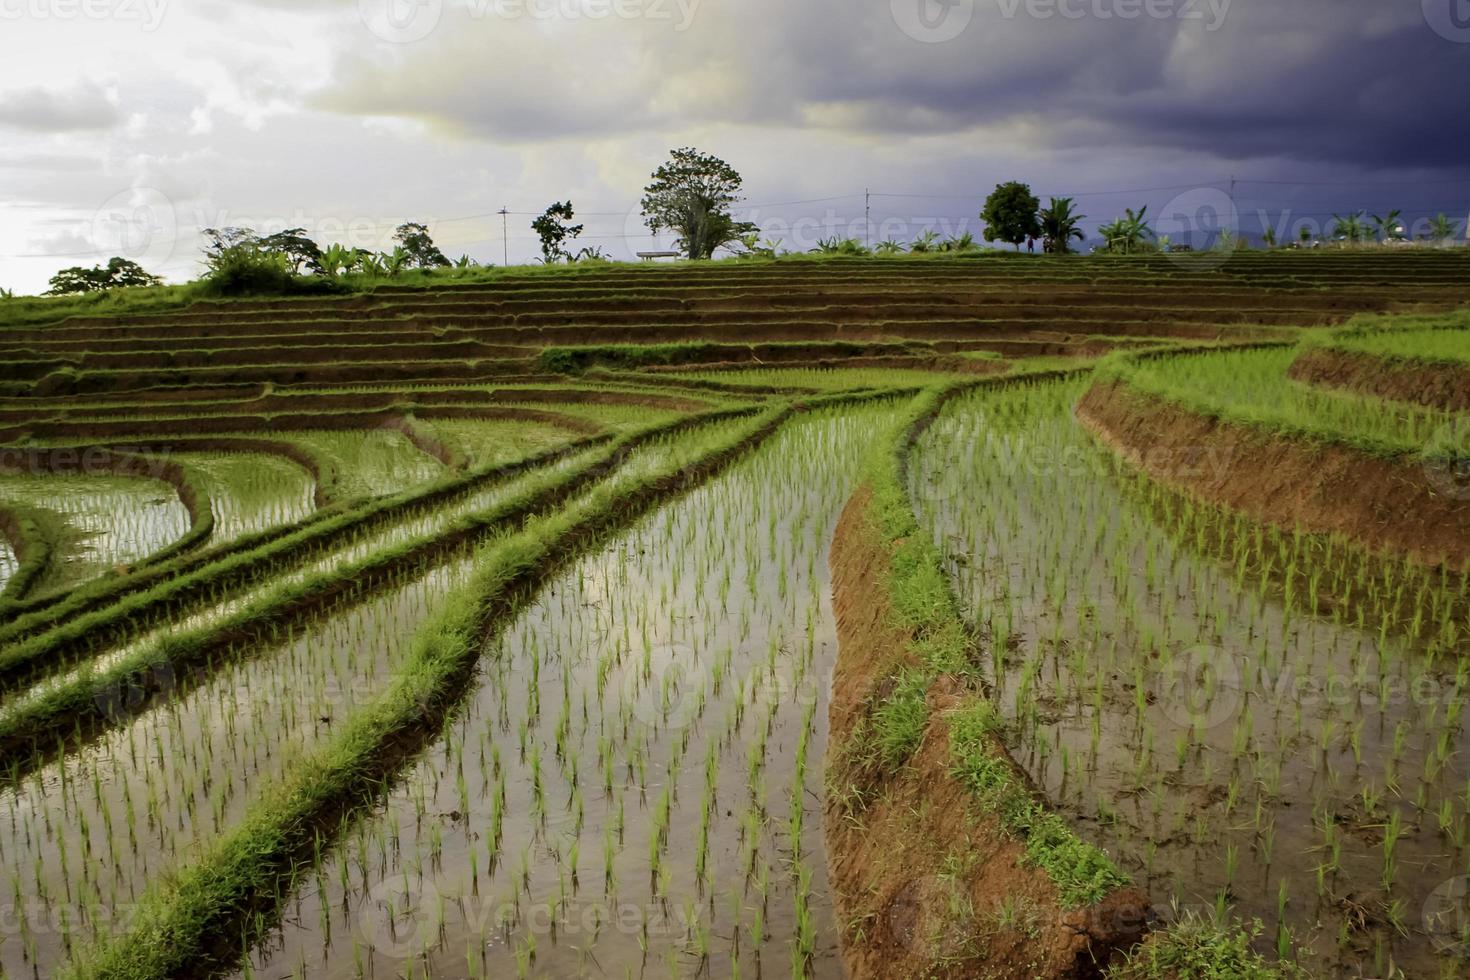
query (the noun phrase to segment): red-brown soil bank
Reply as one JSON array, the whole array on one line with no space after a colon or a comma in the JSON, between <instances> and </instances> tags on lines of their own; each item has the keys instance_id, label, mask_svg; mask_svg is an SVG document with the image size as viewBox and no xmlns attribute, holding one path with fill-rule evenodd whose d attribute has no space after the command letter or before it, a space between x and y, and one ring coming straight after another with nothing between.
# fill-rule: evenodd
<instances>
[{"instance_id":1,"label":"red-brown soil bank","mask_svg":"<svg viewBox=\"0 0 1470 980\"><path fill-rule=\"evenodd\" d=\"M1156 480L1286 529L1298 527L1311 533L1343 535L1381 553L1403 556L1424 564L1461 568L1470 558L1470 486L1411 457L1386 459L1344 446L1317 444L1197 414L1176 404L1116 382L1095 384L1078 404L1077 417L1111 447Z\"/></svg>"},{"instance_id":2,"label":"red-brown soil bank","mask_svg":"<svg viewBox=\"0 0 1470 980\"><path fill-rule=\"evenodd\" d=\"M973 977L1026 979L1096 977L1115 954L1139 940L1147 910L1147 897L1136 888L1120 889L1095 906L1068 910L1059 903L1056 887L1042 870L1024 862L1025 844L1005 830L997 816L979 811L970 792L951 774L949 728L944 719L961 701L958 686L939 679L928 694L931 720L920 746L898 774L873 776L860 762L863 724L891 686L895 672L918 661L909 635L892 627L888 589L890 548L870 521L871 490L860 488L841 515L830 555L839 646L832 687L824 830L846 969L851 978ZM854 805L848 789L856 785L866 793L867 801Z\"/></svg>"},{"instance_id":3,"label":"red-brown soil bank","mask_svg":"<svg viewBox=\"0 0 1470 980\"><path fill-rule=\"evenodd\" d=\"M1470 365L1423 361L1404 358L1389 358L1319 346L1306 351L1294 361L1288 373L1289 377L1310 384L1346 389L1361 394L1422 405L1443 410L1470 412Z\"/></svg>"}]
</instances>

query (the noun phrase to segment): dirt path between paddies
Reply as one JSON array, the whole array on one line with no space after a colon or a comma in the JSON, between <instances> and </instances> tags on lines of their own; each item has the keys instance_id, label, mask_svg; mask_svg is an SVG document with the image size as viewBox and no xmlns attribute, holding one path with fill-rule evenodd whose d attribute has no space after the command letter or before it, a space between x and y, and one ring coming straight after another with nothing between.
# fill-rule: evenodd
<instances>
[{"instance_id":1,"label":"dirt path between paddies","mask_svg":"<svg viewBox=\"0 0 1470 980\"><path fill-rule=\"evenodd\" d=\"M854 979L911 977L1060 978L1098 977L1117 952L1129 948L1141 936L1149 909L1145 894L1133 886L1116 890L1094 906L1064 909L1054 884L1044 871L1026 861L1026 843L1004 829L997 815L980 811L969 791L951 774L949 726L944 717L962 701L958 688L942 676L928 692L931 721L918 748L898 775L875 775L863 765L866 722L893 685L894 673L918 662L908 634L892 627L888 589L890 550L870 520L871 489L863 486L850 500L837 527L830 556L839 647L832 683L825 820L830 879L839 918L845 967ZM1003 758L1005 749L995 740L991 752ZM1006 758L1021 780L1027 777Z\"/></svg>"}]
</instances>

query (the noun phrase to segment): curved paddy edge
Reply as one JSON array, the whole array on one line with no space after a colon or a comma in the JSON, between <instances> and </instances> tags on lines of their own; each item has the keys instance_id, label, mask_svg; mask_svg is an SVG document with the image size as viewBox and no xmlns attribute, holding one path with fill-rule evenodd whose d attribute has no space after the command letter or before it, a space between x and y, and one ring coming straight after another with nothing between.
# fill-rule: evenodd
<instances>
[{"instance_id":1,"label":"curved paddy edge","mask_svg":"<svg viewBox=\"0 0 1470 980\"><path fill-rule=\"evenodd\" d=\"M1455 472L1413 459L1374 456L1345 446L1312 443L1202 415L1116 380L1094 384L1077 405L1076 418L1102 442L1153 479L1282 528L1346 536L1375 551L1407 557L1419 563L1460 568L1470 559L1470 490Z\"/></svg>"},{"instance_id":2,"label":"curved paddy edge","mask_svg":"<svg viewBox=\"0 0 1470 980\"><path fill-rule=\"evenodd\" d=\"M933 974L999 977L1095 977L1141 939L1150 911L1145 893L1130 885L1105 854L1080 839L1047 806L1006 750L936 552L919 531L901 479L907 447L958 386L926 390L873 458L866 477L840 518L830 554L839 645L830 702L824 829L845 965L852 978Z\"/></svg>"},{"instance_id":3,"label":"curved paddy edge","mask_svg":"<svg viewBox=\"0 0 1470 980\"><path fill-rule=\"evenodd\" d=\"M1300 382L1323 387L1344 389L1358 394L1421 405L1446 411L1470 412L1470 365L1379 356L1323 346L1306 349L1291 365L1287 376Z\"/></svg>"}]
</instances>

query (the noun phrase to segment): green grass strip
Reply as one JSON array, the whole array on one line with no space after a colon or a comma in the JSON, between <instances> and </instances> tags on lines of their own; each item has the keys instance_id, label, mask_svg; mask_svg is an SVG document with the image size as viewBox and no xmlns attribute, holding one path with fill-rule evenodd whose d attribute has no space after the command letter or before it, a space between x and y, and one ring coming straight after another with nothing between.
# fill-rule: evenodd
<instances>
[{"instance_id":1,"label":"green grass strip","mask_svg":"<svg viewBox=\"0 0 1470 980\"><path fill-rule=\"evenodd\" d=\"M884 437L877 440L864 470L873 495L869 512L876 534L892 547L888 585L895 627L910 633L918 665L901 673L892 694L874 712L874 734L881 757L893 771L902 765L921 741L929 720L925 692L940 674L956 675L977 690L983 690L983 679L974 665L971 640L958 609L937 547L916 519L907 488L907 459L918 437L951 398L986 382L959 382L924 388ZM1060 817L1048 810L1019 778L1009 760L996 754L992 744L996 729L993 713L983 694L950 717L950 752L954 775L969 789L981 810L997 815L1006 829L1025 842L1025 861L1041 869L1057 887L1060 902L1068 908L1092 904L1130 880L1102 851L1078 838Z\"/></svg>"},{"instance_id":2,"label":"green grass strip","mask_svg":"<svg viewBox=\"0 0 1470 980\"><path fill-rule=\"evenodd\" d=\"M57 549L66 536L66 524L64 518L54 512L17 503L7 503L0 507L0 531L9 541L20 565L0 592L0 614L7 614L17 601L23 599L47 570Z\"/></svg>"}]
</instances>

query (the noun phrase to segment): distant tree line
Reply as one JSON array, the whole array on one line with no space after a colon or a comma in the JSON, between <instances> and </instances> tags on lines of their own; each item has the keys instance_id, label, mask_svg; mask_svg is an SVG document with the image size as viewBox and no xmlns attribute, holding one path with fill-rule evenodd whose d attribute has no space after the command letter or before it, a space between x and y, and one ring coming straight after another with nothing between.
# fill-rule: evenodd
<instances>
[{"instance_id":1,"label":"distant tree line","mask_svg":"<svg viewBox=\"0 0 1470 980\"><path fill-rule=\"evenodd\" d=\"M411 221L397 227L391 251L378 252L336 244L321 247L299 227L264 235L245 227L205 228L203 289L219 295L316 291L345 276L394 277L406 271L476 266L467 255L452 263L433 241L425 224ZM723 159L690 147L672 150L669 159L654 171L641 199L641 214L651 232L673 231L677 250L689 260L710 259L721 248L746 258L774 258L781 253L781 240L761 240L758 226L733 216L743 183L741 175ZM1025 182L998 183L980 210L985 242L1000 243L1058 256L1074 252L1073 243L1086 240L1073 197L1051 197L1045 207ZM583 231L571 200L554 202L532 222L545 264L608 259L599 247L575 247ZM162 280L129 259L114 256L105 266L65 268L51 278L48 296L97 292L119 287L158 285ZM973 252L981 246L969 232L945 239L927 230L908 243L886 240L870 246L853 238L820 239L812 252L833 255L881 255ZM1153 232L1144 206L1099 225L1100 251L1123 254L1184 248ZM1395 243L1408 240L1400 209L1369 216L1364 210L1336 216L1325 240L1341 244ZM1454 220L1441 213L1427 223L1430 240L1449 244L1462 232ZM1219 229L1217 248L1236 248L1244 243L1231 229ZM1267 247L1277 247L1275 229L1266 228L1262 237ZM1314 243L1315 235L1304 226L1299 244Z\"/></svg>"}]
</instances>

